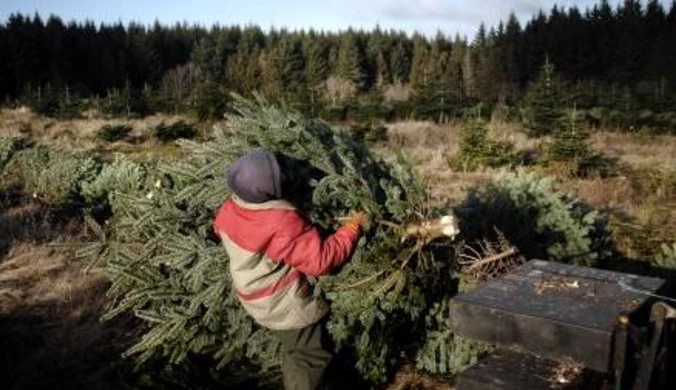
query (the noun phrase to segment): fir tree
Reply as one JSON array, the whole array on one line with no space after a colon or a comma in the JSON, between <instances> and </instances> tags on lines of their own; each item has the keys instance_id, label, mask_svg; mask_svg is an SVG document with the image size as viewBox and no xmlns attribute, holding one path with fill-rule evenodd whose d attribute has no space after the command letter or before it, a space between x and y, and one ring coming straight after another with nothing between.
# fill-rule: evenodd
<instances>
[{"instance_id":1,"label":"fir tree","mask_svg":"<svg viewBox=\"0 0 676 390\"><path fill-rule=\"evenodd\" d=\"M555 133L562 123L562 119L563 113L562 109L565 105L561 93L562 86L560 81L554 71L554 67L547 58L543 66L539 75L529 88L525 100L524 124L527 129L530 136L534 137L538 137Z\"/></svg>"},{"instance_id":2,"label":"fir tree","mask_svg":"<svg viewBox=\"0 0 676 390\"><path fill-rule=\"evenodd\" d=\"M20 143L14 143L13 152L0 175L0 182L22 185L24 193L35 199L50 205L58 207L69 207L79 205L82 197L81 192L82 186L96 177L101 169L101 163L89 152L79 152L73 153L41 146L16 150L21 147ZM6 145L7 140L0 142Z\"/></svg>"},{"instance_id":3,"label":"fir tree","mask_svg":"<svg viewBox=\"0 0 676 390\"><path fill-rule=\"evenodd\" d=\"M307 90L309 97L309 112L314 117L320 106L321 96L322 91L329 72L328 59L327 61L328 52L327 48L318 41L311 41L307 50L305 75L307 82Z\"/></svg>"},{"instance_id":4,"label":"fir tree","mask_svg":"<svg viewBox=\"0 0 676 390\"><path fill-rule=\"evenodd\" d=\"M226 108L227 100L228 96L223 86L217 83L209 77L196 84L191 92L190 101L190 107L192 112L201 120L216 119L220 119Z\"/></svg>"},{"instance_id":5,"label":"fir tree","mask_svg":"<svg viewBox=\"0 0 676 390\"><path fill-rule=\"evenodd\" d=\"M338 76L354 84L357 89L360 90L365 87L366 79L366 75L363 66L363 55L358 44L357 38L354 33L348 33L342 38L339 49L338 54L336 70Z\"/></svg>"},{"instance_id":6,"label":"fir tree","mask_svg":"<svg viewBox=\"0 0 676 390\"><path fill-rule=\"evenodd\" d=\"M328 54L326 48L321 45L318 41L312 41L308 49L305 74L308 82L308 87L312 90L319 88L327 78L329 69L327 59Z\"/></svg>"},{"instance_id":7,"label":"fir tree","mask_svg":"<svg viewBox=\"0 0 676 390\"><path fill-rule=\"evenodd\" d=\"M514 145L506 141L498 141L489 139L488 134L488 128L485 122L480 120L471 120L463 128L460 143L460 149L457 154L450 161L452 166L456 169L464 171L473 170L480 166L485 167L515 166L519 161L519 156L515 149Z\"/></svg>"},{"instance_id":8,"label":"fir tree","mask_svg":"<svg viewBox=\"0 0 676 390\"><path fill-rule=\"evenodd\" d=\"M589 139L590 135L577 110L573 109L564 116L563 122L552 135L551 140L546 151L545 160L547 164L557 163L561 165L569 167L568 172L574 175L583 176L588 176L595 173L605 176L611 173L614 166L614 161L593 150L589 144Z\"/></svg>"},{"instance_id":9,"label":"fir tree","mask_svg":"<svg viewBox=\"0 0 676 390\"><path fill-rule=\"evenodd\" d=\"M461 221L461 230L467 242L484 238L495 238L497 228L511 244L515 246L526 259L545 259L587 266L594 266L611 253L607 252L609 235L602 215L577 199L561 192L556 191L553 179L543 177L530 173L519 172L507 174L495 182L483 188L471 190L466 199L455 209Z\"/></svg>"},{"instance_id":10,"label":"fir tree","mask_svg":"<svg viewBox=\"0 0 676 390\"><path fill-rule=\"evenodd\" d=\"M592 152L588 144L589 133L582 122L576 110L574 109L564 116L563 123L560 127L560 129L552 134L552 141L548 150L548 155L550 160L559 161L567 161L578 162L591 156Z\"/></svg>"},{"instance_id":11,"label":"fir tree","mask_svg":"<svg viewBox=\"0 0 676 390\"><path fill-rule=\"evenodd\" d=\"M433 76L430 70L429 61L430 56L426 41L421 37L417 37L414 45L410 76L410 80L413 87L417 89L423 89L433 82Z\"/></svg>"},{"instance_id":12,"label":"fir tree","mask_svg":"<svg viewBox=\"0 0 676 390\"><path fill-rule=\"evenodd\" d=\"M410 61L409 54L404 45L400 40L392 51L390 58L390 66L393 82L394 83L404 83L409 80L410 66Z\"/></svg>"},{"instance_id":13,"label":"fir tree","mask_svg":"<svg viewBox=\"0 0 676 390\"><path fill-rule=\"evenodd\" d=\"M262 81L263 81L262 85L265 96L271 99L276 99L282 96L282 92L284 91L283 81L281 77L283 64L282 60L282 56L279 49L272 49L262 53L260 57L260 62Z\"/></svg>"},{"instance_id":14,"label":"fir tree","mask_svg":"<svg viewBox=\"0 0 676 390\"><path fill-rule=\"evenodd\" d=\"M306 89L305 60L301 45L298 40L294 40L281 45L281 58L282 66L280 70L280 76L286 96L291 98L292 101L297 100L300 93Z\"/></svg>"}]
</instances>

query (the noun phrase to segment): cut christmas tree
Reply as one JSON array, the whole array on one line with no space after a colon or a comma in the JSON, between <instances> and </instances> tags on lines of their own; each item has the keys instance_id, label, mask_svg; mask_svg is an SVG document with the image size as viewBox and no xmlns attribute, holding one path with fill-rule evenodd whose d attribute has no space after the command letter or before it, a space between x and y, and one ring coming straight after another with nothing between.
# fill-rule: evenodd
<instances>
[{"instance_id":1,"label":"cut christmas tree","mask_svg":"<svg viewBox=\"0 0 676 390\"><path fill-rule=\"evenodd\" d=\"M353 139L348 133L336 132L323 123L306 119L293 111L269 106L262 98L253 102L236 98L235 114L228 117L228 125L206 143L182 142L188 157L183 163L162 164L148 171L153 184L135 193L121 191L110 198L115 212L109 233L101 232L102 241L83 251L90 255L102 255L113 283L109 293L115 300L108 318L129 310L146 322L146 330L140 342L126 353L144 360L158 354L178 363L191 353L211 353L223 364L243 359L255 361L265 368L278 364L278 343L267 331L257 326L240 307L232 295L226 254L211 229L214 212L230 195L223 176L227 166L240 156L255 148L264 148L279 155L284 170L293 178L288 193L307 218L328 233L340 225L340 219L354 210L363 210L369 214L372 226L350 262L338 274L317 280L316 292L325 294L332 304L329 329L340 350L356 359L356 367L364 378L373 383L383 382L404 356L404 351L422 343L429 324L424 323L434 305L454 293L451 238L454 233L452 219L441 219L449 210L428 208L425 191L402 158L392 166L377 159L363 142ZM474 355L467 349L465 363Z\"/></svg>"},{"instance_id":2,"label":"cut christmas tree","mask_svg":"<svg viewBox=\"0 0 676 390\"><path fill-rule=\"evenodd\" d=\"M373 155L364 142L287 109L271 106L261 98L251 102L235 96L233 108L236 113L227 117L227 125L206 142L180 141L186 157L182 162L145 167L145 175L137 175L139 183L125 183L108 196L114 213L105 230L93 225L101 239L80 253L100 259L112 280L110 318L129 311L143 321L141 340L126 353L139 359L162 358L177 364L193 354L214 356L222 366L246 361L266 369L279 365L279 344L269 332L255 324L232 295L227 256L211 228L215 212L230 194L224 179L225 169L238 157L255 148L264 148L279 155L284 172L291 173L290 199L315 224L328 233L340 226L342 218L357 209L368 212L372 224L351 261L336 274L318 279L315 290L328 298L332 306L328 327L338 347L340 357L358 370L360 377L373 385L384 382L403 361L415 361L419 368L435 373L455 373L473 362L483 347L455 337L447 324L446 300L457 293L459 283L455 258L459 245L452 242L456 224L448 207L430 207L425 189L403 157L389 165ZM554 201L553 206L539 213L525 213L540 219L552 212L571 216L571 224L565 229L576 229L575 234L592 239L596 216L576 213L571 202L554 193L542 192L535 178L519 176L515 180L525 183L530 192ZM521 199L523 194L495 187L496 191L469 198L462 207L463 223L474 235L462 237L468 244L487 233L479 224L497 200ZM511 223L508 215L500 215L495 225L509 239L516 234L500 222ZM558 228L532 221L532 234L554 231ZM106 172L109 177L119 177L113 172Z\"/></svg>"}]
</instances>

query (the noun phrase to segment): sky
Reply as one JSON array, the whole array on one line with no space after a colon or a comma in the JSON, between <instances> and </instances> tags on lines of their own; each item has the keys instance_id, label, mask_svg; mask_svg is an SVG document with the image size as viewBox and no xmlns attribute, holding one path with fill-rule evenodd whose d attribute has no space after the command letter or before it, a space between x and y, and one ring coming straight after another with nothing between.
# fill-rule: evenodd
<instances>
[{"instance_id":1,"label":"sky","mask_svg":"<svg viewBox=\"0 0 676 390\"><path fill-rule=\"evenodd\" d=\"M510 12L514 12L523 24L541 9L548 11L555 4L566 7L576 5L581 9L592 6L597 0L369 0L131 0L0 0L0 21L5 22L9 15L16 12L32 14L36 12L45 18L52 14L59 16L66 21L87 19L97 22L139 22L143 24L151 24L156 20L167 25L185 21L191 24L210 26L214 24L227 25L258 25L265 29L286 27L291 29L310 28L328 31L344 30L350 27L370 30L377 25L384 29L403 30L410 33L417 31L431 36L440 31L448 36L460 35L473 36L482 21L489 27L497 25L500 20L506 20ZM665 8L669 8L670 0L661 0ZM621 0L610 0L610 4L618 4Z\"/></svg>"}]
</instances>

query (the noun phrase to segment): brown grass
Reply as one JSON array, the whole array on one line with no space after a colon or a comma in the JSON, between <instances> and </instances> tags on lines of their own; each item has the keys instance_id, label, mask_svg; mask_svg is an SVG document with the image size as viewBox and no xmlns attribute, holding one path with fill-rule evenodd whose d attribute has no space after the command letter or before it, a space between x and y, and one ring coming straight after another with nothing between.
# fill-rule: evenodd
<instances>
[{"instance_id":1,"label":"brown grass","mask_svg":"<svg viewBox=\"0 0 676 390\"><path fill-rule=\"evenodd\" d=\"M117 388L113 362L119 360L119 354L128 343L121 323L102 323L99 319L105 304L105 291L108 285L107 279L100 273L83 274L83 264L44 246L22 244L13 248L0 265L0 351L0 374L3 379L3 389L67 388Z\"/></svg>"},{"instance_id":2,"label":"brown grass","mask_svg":"<svg viewBox=\"0 0 676 390\"><path fill-rule=\"evenodd\" d=\"M390 160L394 150L404 151L426 184L429 191L431 201L436 204L451 203L459 203L465 198L468 190L485 184L500 175L505 170L497 169L488 169L471 172L454 171L449 164L449 158L458 153L462 127L461 123L452 123L440 125L431 122L408 121L391 124L388 128L388 141L386 146L376 151ZM501 140L508 140L524 150L533 147L533 143L518 131L518 126L496 122L489 125L489 131L490 137Z\"/></svg>"},{"instance_id":3,"label":"brown grass","mask_svg":"<svg viewBox=\"0 0 676 390\"><path fill-rule=\"evenodd\" d=\"M639 260L645 260L652 257L661 243L676 241L676 172L657 169L630 168L627 172L616 177L583 179L568 178L559 182L558 188L574 194L592 206L605 212L609 219L609 225L617 248L626 257Z\"/></svg>"},{"instance_id":4,"label":"brown grass","mask_svg":"<svg viewBox=\"0 0 676 390\"><path fill-rule=\"evenodd\" d=\"M81 230L80 218L64 211L50 210L37 203L27 202L8 190L0 195L0 352L0 374L4 389L74 388L117 388L114 378L103 380L103 376L114 376L112 362L117 361L124 345L128 345L126 330L117 323L101 323L100 316L106 301L105 297L108 281L101 273L83 273L84 264L57 250L49 244L53 242L75 241Z\"/></svg>"},{"instance_id":5,"label":"brown grass","mask_svg":"<svg viewBox=\"0 0 676 390\"><path fill-rule=\"evenodd\" d=\"M572 179L561 182L559 188L565 191L573 193L591 205L597 208L616 209L621 209L629 213L633 213L642 202L637 192L633 187L630 179L624 176L610 178Z\"/></svg>"},{"instance_id":6,"label":"brown grass","mask_svg":"<svg viewBox=\"0 0 676 390\"><path fill-rule=\"evenodd\" d=\"M23 244L13 248L6 258L0 265L0 314L15 313L21 311L30 311L45 317L61 316L65 314L70 316L77 315L85 308L89 306L96 307L102 302L102 292L107 284L106 280L101 274L93 273L85 275L82 270L82 264L69 260L65 255L47 247Z\"/></svg>"},{"instance_id":7,"label":"brown grass","mask_svg":"<svg viewBox=\"0 0 676 390\"><path fill-rule=\"evenodd\" d=\"M644 167L661 168L671 170L676 170L676 137L665 135L651 135L601 131L593 134L591 139L593 147L609 156L617 158L635 167Z\"/></svg>"},{"instance_id":8,"label":"brown grass","mask_svg":"<svg viewBox=\"0 0 676 390\"><path fill-rule=\"evenodd\" d=\"M535 150L542 141L540 140L528 138L526 134L522 130L521 124L498 121L492 121L488 124L489 132L489 138L500 141L506 141L514 144L515 148L520 151L530 151Z\"/></svg>"},{"instance_id":9,"label":"brown grass","mask_svg":"<svg viewBox=\"0 0 676 390\"><path fill-rule=\"evenodd\" d=\"M60 148L78 150L99 150L105 153L121 152L139 155L143 159L155 158L168 151L172 153L175 146L158 142L152 138L155 127L161 123L172 123L183 119L194 124L194 118L162 114L156 114L140 119L109 119L102 117L95 112L89 112L86 117L66 120L53 119L37 115L28 109L24 107L17 109L0 108L0 137L25 137L40 143L48 144ZM107 143L97 139L96 134L101 127L109 124L128 124L133 128L126 141L121 141L113 143ZM205 124L198 129L203 132L210 132L210 124Z\"/></svg>"},{"instance_id":10,"label":"brown grass","mask_svg":"<svg viewBox=\"0 0 676 390\"><path fill-rule=\"evenodd\" d=\"M426 121L404 121L388 125L388 147L395 149L401 148L412 149L437 149L452 153L456 152L459 140L460 130L460 126L454 123L441 125Z\"/></svg>"},{"instance_id":11,"label":"brown grass","mask_svg":"<svg viewBox=\"0 0 676 390\"><path fill-rule=\"evenodd\" d=\"M78 235L81 229L81 222L76 214L68 210L52 210L40 204L22 198L14 194L7 195L4 191L0 189L0 258L15 246L21 243L41 244L62 237L70 239ZM4 194L12 199L3 199ZM11 204L15 202L21 202L18 204Z\"/></svg>"},{"instance_id":12,"label":"brown grass","mask_svg":"<svg viewBox=\"0 0 676 390\"><path fill-rule=\"evenodd\" d=\"M390 385L385 390L453 390L455 387L450 379L435 377L430 375L417 372L415 368L409 365L403 367L398 372Z\"/></svg>"},{"instance_id":13,"label":"brown grass","mask_svg":"<svg viewBox=\"0 0 676 390\"><path fill-rule=\"evenodd\" d=\"M113 324L101 324L99 318L103 309L108 281L100 274L83 274L83 265L48 244L53 242L76 241L82 227L80 217L66 210L53 210L21 197L12 188L0 191L0 352L0 374L4 389L70 388L107 388L100 386L101 378L104 373L108 376L110 369L105 366L118 359L125 332L115 331Z\"/></svg>"}]
</instances>

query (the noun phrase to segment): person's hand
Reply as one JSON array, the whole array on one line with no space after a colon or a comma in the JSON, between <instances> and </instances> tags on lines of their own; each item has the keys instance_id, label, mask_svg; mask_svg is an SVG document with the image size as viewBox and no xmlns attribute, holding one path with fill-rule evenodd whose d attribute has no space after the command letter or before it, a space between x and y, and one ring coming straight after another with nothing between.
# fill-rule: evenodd
<instances>
[{"instance_id":1,"label":"person's hand","mask_svg":"<svg viewBox=\"0 0 676 390\"><path fill-rule=\"evenodd\" d=\"M368 222L368 219L365 213L361 211L353 213L351 217L347 220L344 226L358 232L365 230Z\"/></svg>"}]
</instances>

